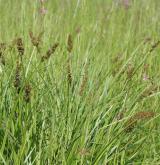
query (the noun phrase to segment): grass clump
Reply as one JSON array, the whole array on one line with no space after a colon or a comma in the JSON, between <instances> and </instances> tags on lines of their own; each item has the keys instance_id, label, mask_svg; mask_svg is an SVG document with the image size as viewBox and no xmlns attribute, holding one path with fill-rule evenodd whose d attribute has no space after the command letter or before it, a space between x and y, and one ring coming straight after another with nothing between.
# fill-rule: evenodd
<instances>
[{"instance_id":1,"label":"grass clump","mask_svg":"<svg viewBox=\"0 0 160 165\"><path fill-rule=\"evenodd\" d=\"M160 69L159 50L160 32L157 27L159 27L159 12L160 0L138 0L105 0L97 0L93 1L89 0L65 0L61 1L57 0L36 1L30 0L24 1L16 0L12 1L6 0L0 0L0 109L0 164L62 164L67 165L74 164L89 165L110 164L120 165L133 164L160 164L159 116L160 110L159 81L160 73L157 71Z\"/></svg>"}]
</instances>

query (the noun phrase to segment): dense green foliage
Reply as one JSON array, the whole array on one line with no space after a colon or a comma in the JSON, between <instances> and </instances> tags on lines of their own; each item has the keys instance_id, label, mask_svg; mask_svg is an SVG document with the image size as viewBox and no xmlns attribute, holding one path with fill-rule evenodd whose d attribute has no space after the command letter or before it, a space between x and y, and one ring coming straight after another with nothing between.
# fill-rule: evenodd
<instances>
[{"instance_id":1,"label":"dense green foliage","mask_svg":"<svg viewBox=\"0 0 160 165\"><path fill-rule=\"evenodd\" d=\"M160 83L160 59L159 55L160 25L160 0L131 0L129 6L126 6L122 0L48 0L42 3L38 0L0 0L0 97L0 164L58 164L74 165L78 164L85 165L103 165L107 164L112 165L146 164L156 165L160 164L160 127L159 123L160 101L159 91Z\"/></svg>"}]
</instances>

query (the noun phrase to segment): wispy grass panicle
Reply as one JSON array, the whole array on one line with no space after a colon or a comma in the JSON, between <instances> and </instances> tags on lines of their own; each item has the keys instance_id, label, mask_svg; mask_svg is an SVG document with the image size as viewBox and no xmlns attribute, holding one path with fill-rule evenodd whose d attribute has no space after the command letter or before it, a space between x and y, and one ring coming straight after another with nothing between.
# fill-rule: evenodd
<instances>
[{"instance_id":1,"label":"wispy grass panicle","mask_svg":"<svg viewBox=\"0 0 160 165\"><path fill-rule=\"evenodd\" d=\"M56 50L59 45L59 43L56 43L49 49L48 50L44 56L42 56L41 60L42 62L50 58L50 57Z\"/></svg>"},{"instance_id":2,"label":"wispy grass panicle","mask_svg":"<svg viewBox=\"0 0 160 165\"><path fill-rule=\"evenodd\" d=\"M24 95L24 99L26 103L29 103L31 100L31 92L32 88L30 84L28 84L30 83L26 84L24 92L25 92Z\"/></svg>"},{"instance_id":3,"label":"wispy grass panicle","mask_svg":"<svg viewBox=\"0 0 160 165\"><path fill-rule=\"evenodd\" d=\"M25 50L22 38L17 38L16 42L17 48L18 51L20 56L24 55L24 50Z\"/></svg>"},{"instance_id":4,"label":"wispy grass panicle","mask_svg":"<svg viewBox=\"0 0 160 165\"><path fill-rule=\"evenodd\" d=\"M19 61L17 61L16 66L16 68L14 80L14 86L18 94L20 92L21 86L21 74L20 73L21 69L21 65Z\"/></svg>"},{"instance_id":5,"label":"wispy grass panicle","mask_svg":"<svg viewBox=\"0 0 160 165\"><path fill-rule=\"evenodd\" d=\"M73 42L72 35L70 33L68 36L67 45L67 49L69 53L71 53L73 48Z\"/></svg>"}]
</instances>

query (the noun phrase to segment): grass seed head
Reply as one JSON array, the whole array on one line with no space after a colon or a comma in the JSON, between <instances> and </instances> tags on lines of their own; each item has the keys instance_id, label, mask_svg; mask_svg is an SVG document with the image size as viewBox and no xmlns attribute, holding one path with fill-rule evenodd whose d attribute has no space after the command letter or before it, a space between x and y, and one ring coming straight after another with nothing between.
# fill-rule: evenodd
<instances>
[{"instance_id":1,"label":"grass seed head","mask_svg":"<svg viewBox=\"0 0 160 165\"><path fill-rule=\"evenodd\" d=\"M134 119L139 120L149 119L154 117L155 115L155 113L151 111L140 111L142 112L137 112L133 117Z\"/></svg>"},{"instance_id":2,"label":"grass seed head","mask_svg":"<svg viewBox=\"0 0 160 165\"><path fill-rule=\"evenodd\" d=\"M68 35L67 48L68 52L71 53L73 48L73 42L71 34Z\"/></svg>"},{"instance_id":3,"label":"grass seed head","mask_svg":"<svg viewBox=\"0 0 160 165\"><path fill-rule=\"evenodd\" d=\"M149 96L153 94L158 91L159 87L156 85L153 84L151 85L146 89L144 91L141 95L140 98L144 98Z\"/></svg>"},{"instance_id":4,"label":"grass seed head","mask_svg":"<svg viewBox=\"0 0 160 165\"><path fill-rule=\"evenodd\" d=\"M1 53L1 52L5 51L6 47L6 44L4 43L0 43L0 55Z\"/></svg>"},{"instance_id":5,"label":"grass seed head","mask_svg":"<svg viewBox=\"0 0 160 165\"><path fill-rule=\"evenodd\" d=\"M38 45L40 45L43 33L44 32L38 33L40 34L36 37L34 36L32 31L30 31L29 34L31 41L34 47L35 46L37 49L39 53L40 51L40 46Z\"/></svg>"},{"instance_id":6,"label":"grass seed head","mask_svg":"<svg viewBox=\"0 0 160 165\"><path fill-rule=\"evenodd\" d=\"M24 55L24 49L25 51L24 46L22 39L23 38L17 38L17 43L16 41L17 47L17 49L19 53L21 56Z\"/></svg>"},{"instance_id":7,"label":"grass seed head","mask_svg":"<svg viewBox=\"0 0 160 165\"><path fill-rule=\"evenodd\" d=\"M46 54L43 56L42 56L41 60L42 62L50 58L50 56L54 53L56 49L59 45L59 43L55 43L51 48L47 50Z\"/></svg>"},{"instance_id":8,"label":"grass seed head","mask_svg":"<svg viewBox=\"0 0 160 165\"><path fill-rule=\"evenodd\" d=\"M18 62L17 60L16 69L14 82L14 86L16 89L17 93L19 93L21 88L21 77L20 72L21 68L19 60Z\"/></svg>"},{"instance_id":9,"label":"grass seed head","mask_svg":"<svg viewBox=\"0 0 160 165\"><path fill-rule=\"evenodd\" d=\"M146 44L150 42L151 42L152 38L148 37L147 36L144 40L144 44Z\"/></svg>"},{"instance_id":10,"label":"grass seed head","mask_svg":"<svg viewBox=\"0 0 160 165\"><path fill-rule=\"evenodd\" d=\"M69 59L68 58L67 65L67 76L69 85L73 84L72 83L72 76L71 67L71 63Z\"/></svg>"},{"instance_id":11,"label":"grass seed head","mask_svg":"<svg viewBox=\"0 0 160 165\"><path fill-rule=\"evenodd\" d=\"M24 99L26 103L29 103L31 100L31 91L32 89L30 84L28 84L25 86L25 90Z\"/></svg>"},{"instance_id":12,"label":"grass seed head","mask_svg":"<svg viewBox=\"0 0 160 165\"><path fill-rule=\"evenodd\" d=\"M152 45L150 50L149 51L150 53L154 51L158 46L160 43L160 41L158 41Z\"/></svg>"},{"instance_id":13,"label":"grass seed head","mask_svg":"<svg viewBox=\"0 0 160 165\"><path fill-rule=\"evenodd\" d=\"M155 113L151 111L143 111L135 113L128 121L127 121L125 130L127 131L125 132L130 132L135 128L138 123L138 121L140 121L153 118L155 115Z\"/></svg>"},{"instance_id":14,"label":"grass seed head","mask_svg":"<svg viewBox=\"0 0 160 165\"><path fill-rule=\"evenodd\" d=\"M35 37L34 36L32 31L30 31L29 34L31 41L33 45L33 46L38 47L39 43L39 40Z\"/></svg>"},{"instance_id":15,"label":"grass seed head","mask_svg":"<svg viewBox=\"0 0 160 165\"><path fill-rule=\"evenodd\" d=\"M128 79L131 79L133 75L134 71L134 68L130 63L127 68L127 71L126 71Z\"/></svg>"},{"instance_id":16,"label":"grass seed head","mask_svg":"<svg viewBox=\"0 0 160 165\"><path fill-rule=\"evenodd\" d=\"M6 50L6 44L4 43L0 43L0 59L2 64L5 65L4 51Z\"/></svg>"}]
</instances>

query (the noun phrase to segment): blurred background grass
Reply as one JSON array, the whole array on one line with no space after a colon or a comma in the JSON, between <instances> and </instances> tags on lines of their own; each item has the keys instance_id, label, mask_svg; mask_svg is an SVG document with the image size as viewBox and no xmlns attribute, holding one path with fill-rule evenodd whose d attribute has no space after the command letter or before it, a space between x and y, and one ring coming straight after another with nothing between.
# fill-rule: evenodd
<instances>
[{"instance_id":1,"label":"blurred background grass","mask_svg":"<svg viewBox=\"0 0 160 165\"><path fill-rule=\"evenodd\" d=\"M44 2L44 7L47 11L46 15L40 12L41 4L39 0L0 0L0 42L3 42L10 46L16 38L21 37L23 41L25 50L22 66L21 75L22 86L19 94L16 93L13 85L16 69L16 61L20 59L16 48L5 50L4 57L6 62L5 66L1 63L1 67L0 112L0 118L1 122L0 127L0 156L2 164L116 164L160 164L159 139L159 84L160 70L159 50L158 46L159 36L160 0L128 0L129 4L127 7L123 0L57 0ZM41 46L42 48L40 54L32 44L29 35L29 31L33 31L34 35L37 35L44 30ZM41 62L41 58L50 47L58 41L59 45L53 56L43 63ZM32 90L31 102L26 104L24 101L24 90L27 83L31 84ZM133 130L126 131L126 123L135 117L138 112L142 112L136 121L139 123L135 125ZM70 87L67 80L67 69L66 69L68 58L71 60L71 72L73 79L72 86ZM70 33L73 41L73 49L70 55L67 51L67 38ZM83 94L79 96L79 91L85 74L86 78Z\"/></svg>"}]
</instances>

